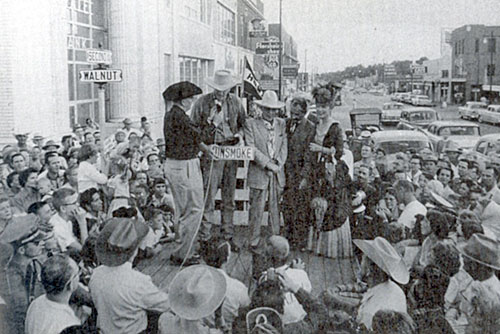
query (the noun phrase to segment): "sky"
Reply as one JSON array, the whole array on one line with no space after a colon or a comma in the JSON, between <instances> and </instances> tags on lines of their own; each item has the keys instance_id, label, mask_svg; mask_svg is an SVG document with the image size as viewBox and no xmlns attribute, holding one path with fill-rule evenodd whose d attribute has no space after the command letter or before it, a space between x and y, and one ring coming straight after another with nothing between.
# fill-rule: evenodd
<instances>
[{"instance_id":1,"label":"sky","mask_svg":"<svg viewBox=\"0 0 500 334\"><path fill-rule=\"evenodd\" d=\"M423 56L433 59L440 57L441 28L456 28L469 24L500 25L500 0L282 0L282 16L283 26L298 44L300 71L304 70L305 52L307 48L307 71L324 72L341 70L346 67L360 64L367 65L379 63L389 63L395 60L416 60ZM264 15L269 23L279 23L279 0L264 0Z\"/></svg>"}]
</instances>

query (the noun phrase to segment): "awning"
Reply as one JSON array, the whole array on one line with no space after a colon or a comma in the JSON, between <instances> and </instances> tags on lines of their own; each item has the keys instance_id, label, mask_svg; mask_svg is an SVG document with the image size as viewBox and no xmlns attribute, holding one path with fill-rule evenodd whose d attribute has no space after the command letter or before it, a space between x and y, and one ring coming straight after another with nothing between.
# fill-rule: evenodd
<instances>
[{"instance_id":1,"label":"awning","mask_svg":"<svg viewBox=\"0 0 500 334\"><path fill-rule=\"evenodd\" d=\"M500 85L491 85L491 89L490 90L490 85L483 84L482 89L484 91L488 91L492 90L490 91L500 92Z\"/></svg>"}]
</instances>

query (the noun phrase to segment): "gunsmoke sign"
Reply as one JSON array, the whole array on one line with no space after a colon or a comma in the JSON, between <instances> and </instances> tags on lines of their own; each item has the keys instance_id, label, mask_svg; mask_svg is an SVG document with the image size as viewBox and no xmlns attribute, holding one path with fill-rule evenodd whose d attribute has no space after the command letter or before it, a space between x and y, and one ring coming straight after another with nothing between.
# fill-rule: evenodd
<instances>
[{"instance_id":1,"label":"gunsmoke sign","mask_svg":"<svg viewBox=\"0 0 500 334\"><path fill-rule=\"evenodd\" d=\"M254 148L246 146L224 146L212 145L211 148L212 153L220 160L254 160Z\"/></svg>"}]
</instances>

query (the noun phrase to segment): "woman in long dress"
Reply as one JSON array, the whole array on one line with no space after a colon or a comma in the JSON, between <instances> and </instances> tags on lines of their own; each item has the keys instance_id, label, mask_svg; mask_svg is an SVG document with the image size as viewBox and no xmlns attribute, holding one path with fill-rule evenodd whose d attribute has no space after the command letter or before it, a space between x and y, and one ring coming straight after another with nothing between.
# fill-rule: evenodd
<instances>
[{"instance_id":1,"label":"woman in long dress","mask_svg":"<svg viewBox=\"0 0 500 334\"><path fill-rule=\"evenodd\" d=\"M352 257L353 252L349 222L349 217L351 213L350 203L351 199L350 190L351 177L349 173L349 168L342 159L344 152L344 145L343 134L338 121L331 117L331 112L334 96L330 90L325 87L320 87L313 90L313 96L315 100L318 120L314 140L310 145L312 165L310 178L311 190L314 197L319 197L326 200L326 207L321 204L325 201L312 200L315 219L315 223L311 226L308 243L308 249L316 254L334 258L347 258ZM348 153L344 159L348 160Z\"/></svg>"}]
</instances>

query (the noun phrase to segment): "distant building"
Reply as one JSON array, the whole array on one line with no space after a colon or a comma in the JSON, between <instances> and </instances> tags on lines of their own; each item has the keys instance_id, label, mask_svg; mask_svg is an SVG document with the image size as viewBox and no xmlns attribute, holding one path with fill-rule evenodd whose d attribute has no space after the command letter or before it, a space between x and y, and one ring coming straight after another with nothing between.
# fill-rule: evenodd
<instances>
[{"instance_id":1,"label":"distant building","mask_svg":"<svg viewBox=\"0 0 500 334\"><path fill-rule=\"evenodd\" d=\"M500 49L498 46L500 39L500 26L470 25L466 25L452 31L450 41L452 48L452 91L455 101L479 100L483 96L493 101L498 101L500 89Z\"/></svg>"}]
</instances>

